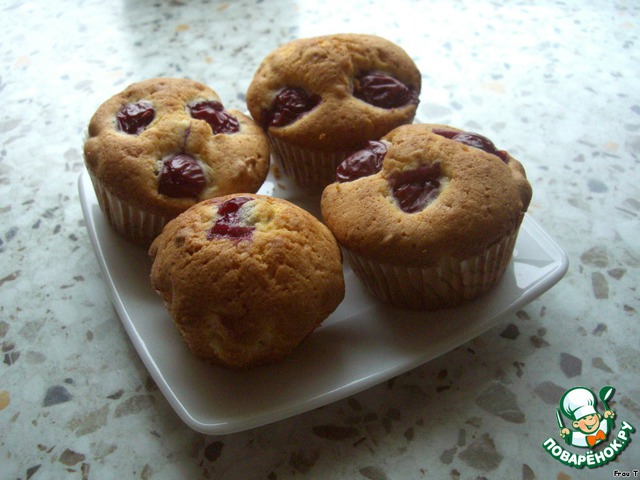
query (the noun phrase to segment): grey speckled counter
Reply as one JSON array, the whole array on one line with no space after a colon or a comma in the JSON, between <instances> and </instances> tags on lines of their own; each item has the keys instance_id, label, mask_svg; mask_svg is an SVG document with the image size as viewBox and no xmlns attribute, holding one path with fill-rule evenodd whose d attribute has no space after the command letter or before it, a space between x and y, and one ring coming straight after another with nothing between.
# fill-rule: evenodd
<instances>
[{"instance_id":1,"label":"grey speckled counter","mask_svg":"<svg viewBox=\"0 0 640 480\"><path fill-rule=\"evenodd\" d=\"M473 479L480 478L539 479L606 478L640 468L640 439L635 439L608 464L594 468L565 466L543 442L552 437L568 451L584 454L587 450L562 443L554 412L563 393L571 387L616 387L608 406L616 412L616 432L624 422L640 428L640 191L639 186L640 130L640 5L634 1L469 1L326 2L321 9L312 2L280 1L70 1L56 2L8 0L0 6L0 312L0 475L1 479L210 478L237 479ZM207 436L191 430L179 419L145 370L114 310L85 230L75 182L83 168L81 144L89 117L102 101L134 81L155 76L187 76L211 84L231 108L244 109L244 94L259 60L276 46L288 39L340 31L376 33L402 45L415 59L424 76L420 118L482 132L522 161L535 190L530 213L558 242L571 258L569 272L557 286L474 340L416 369L336 403L266 426L225 436Z\"/></svg>"}]
</instances>

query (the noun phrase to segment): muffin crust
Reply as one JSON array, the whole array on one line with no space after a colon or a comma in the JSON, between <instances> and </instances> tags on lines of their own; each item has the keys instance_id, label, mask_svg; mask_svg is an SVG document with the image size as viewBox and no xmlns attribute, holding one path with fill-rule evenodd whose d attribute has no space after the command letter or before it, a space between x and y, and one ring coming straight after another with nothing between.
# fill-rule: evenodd
<instances>
[{"instance_id":1,"label":"muffin crust","mask_svg":"<svg viewBox=\"0 0 640 480\"><path fill-rule=\"evenodd\" d=\"M198 101L221 101L216 92L203 84L189 79L157 78L134 83L102 104L91 119L84 148L85 162L91 177L110 193L139 209L172 218L201 199L236 192L256 192L268 174L270 149L269 143L261 129L249 117L238 111L228 110L238 121L240 126L239 132L214 134L210 125L206 121L190 117L188 106ZM208 184L195 198L175 198L158 193L158 179L162 161L174 154L186 154L194 158L203 170ZM134 135L118 130L115 116L125 105L141 101L149 103L155 111L154 120L140 133Z\"/></svg>"},{"instance_id":2,"label":"muffin crust","mask_svg":"<svg viewBox=\"0 0 640 480\"><path fill-rule=\"evenodd\" d=\"M267 129L271 135L293 145L302 146L320 151L347 151L358 147L366 140L379 138L397 126L412 122L418 102L410 102L401 107L388 109L374 106L354 97L354 83L359 75L371 72L378 72L390 75L411 88L418 96L421 88L421 76L414 62L401 47L381 37L359 34L336 34L295 40L276 49L263 60L256 72L247 93L247 104L253 118ZM279 127L269 127L265 125L267 114L276 95L286 87L301 88L309 94L320 98L319 104L292 124Z\"/></svg>"},{"instance_id":3,"label":"muffin crust","mask_svg":"<svg viewBox=\"0 0 640 480\"><path fill-rule=\"evenodd\" d=\"M344 298L344 284L340 250L335 239L326 227L309 213L284 200L267 196L242 194L248 200L237 212L239 224L253 229L250 237L236 238L212 235L211 230L225 201L238 197L233 195L207 200L189 209L168 224L149 250L153 263L151 274L152 285L161 296L178 329L194 354L217 364L233 367L243 367L276 361L291 353L300 342L326 319Z\"/></svg>"},{"instance_id":4,"label":"muffin crust","mask_svg":"<svg viewBox=\"0 0 640 480\"><path fill-rule=\"evenodd\" d=\"M521 163L509 155L506 162L497 156L433 133L433 129L459 130L445 125L415 124L399 127L381 139L388 147L381 172L346 183L335 183L327 186L322 195L322 214L326 223L342 245L358 255L384 263L409 266L427 266L436 264L442 258L451 257L462 260L483 251L518 228L531 199L531 190ZM441 164L441 189L437 198L417 213L407 213L401 210L391 191L391 179L399 173L437 162Z\"/></svg>"}]
</instances>

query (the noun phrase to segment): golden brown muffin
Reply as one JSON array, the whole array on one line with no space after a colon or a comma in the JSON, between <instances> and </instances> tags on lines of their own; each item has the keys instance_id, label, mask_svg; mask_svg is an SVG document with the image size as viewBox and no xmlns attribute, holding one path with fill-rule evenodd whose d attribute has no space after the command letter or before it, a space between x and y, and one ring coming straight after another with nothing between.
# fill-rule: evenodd
<instances>
[{"instance_id":1,"label":"golden brown muffin","mask_svg":"<svg viewBox=\"0 0 640 480\"><path fill-rule=\"evenodd\" d=\"M187 79L155 78L133 84L101 105L91 119L84 149L85 162L94 185L101 208L111 223L123 237L147 247L169 220L196 203L204 199L236 192L256 192L264 182L269 168L270 146L265 135L252 119L238 111L225 109L215 91L201 83Z\"/></svg>"},{"instance_id":2,"label":"golden brown muffin","mask_svg":"<svg viewBox=\"0 0 640 480\"><path fill-rule=\"evenodd\" d=\"M153 243L149 252L153 260L151 279L153 287L162 297L171 316L190 349L197 356L228 367L245 367L277 361L289 354L336 309L344 297L345 290L339 246L329 230L311 214L284 200L267 196L244 194L206 200L192 207L169 223Z\"/></svg>"},{"instance_id":3,"label":"golden brown muffin","mask_svg":"<svg viewBox=\"0 0 640 480\"><path fill-rule=\"evenodd\" d=\"M294 177L298 184L305 186L324 186L332 181L334 169L345 157L346 153L361 147L368 140L378 139L397 126L413 122L421 87L421 76L414 62L401 47L381 37L361 34L338 34L295 40L276 49L263 60L253 78L246 95L248 108L252 116L268 133L273 144L274 158L288 176Z\"/></svg>"},{"instance_id":4,"label":"golden brown muffin","mask_svg":"<svg viewBox=\"0 0 640 480\"><path fill-rule=\"evenodd\" d=\"M355 272L375 295L386 301L402 307L433 309L460 305L484 293L500 279L511 256L520 224L531 200L531 190L522 165L505 151L497 150L491 141L478 134L471 134L446 125L415 124L402 126L345 160L337 169L338 181L326 187L321 200L322 214L326 223L344 248Z\"/></svg>"}]
</instances>

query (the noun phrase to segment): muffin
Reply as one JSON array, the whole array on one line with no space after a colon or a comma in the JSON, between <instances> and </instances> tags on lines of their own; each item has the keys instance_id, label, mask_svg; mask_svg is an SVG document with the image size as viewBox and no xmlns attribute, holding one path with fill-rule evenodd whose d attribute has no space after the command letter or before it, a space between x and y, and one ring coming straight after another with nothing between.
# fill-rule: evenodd
<instances>
[{"instance_id":1,"label":"muffin","mask_svg":"<svg viewBox=\"0 0 640 480\"><path fill-rule=\"evenodd\" d=\"M326 187L322 194L321 209L326 223L341 245L354 271L371 293L385 302L404 308L432 310L462 305L489 290L500 280L512 255L519 227L530 202L532 192L521 164L505 151L499 150L485 137L444 125L414 124L399 127L346 159L337 169L336 182Z\"/></svg>"},{"instance_id":2,"label":"muffin","mask_svg":"<svg viewBox=\"0 0 640 480\"><path fill-rule=\"evenodd\" d=\"M167 222L199 201L216 196L240 192L255 193L265 180L269 170L270 146L265 134L252 119L238 111L225 109L215 91L201 83L187 79L156 78L134 83L102 104L91 118L84 147L85 162L103 213L118 233L129 240L147 247Z\"/></svg>"},{"instance_id":3,"label":"muffin","mask_svg":"<svg viewBox=\"0 0 640 480\"><path fill-rule=\"evenodd\" d=\"M175 324L190 349L196 356L226 367L241 368L278 361L289 354L334 311L344 298L345 289L340 248L329 230L311 214L283 199L260 195L242 194L206 200L192 207L170 222L152 244L149 253L152 258L151 284L162 298Z\"/></svg>"},{"instance_id":4,"label":"muffin","mask_svg":"<svg viewBox=\"0 0 640 480\"><path fill-rule=\"evenodd\" d=\"M248 109L253 117L267 132L271 141L274 160L286 176L292 177L299 186L322 188L333 181L336 166L351 152L363 146L366 141L376 140L397 126L413 122L421 87L421 76L414 62L400 46L380 37L361 34L337 34L296 40L276 48L262 61L251 82L246 95Z\"/></svg>"}]
</instances>

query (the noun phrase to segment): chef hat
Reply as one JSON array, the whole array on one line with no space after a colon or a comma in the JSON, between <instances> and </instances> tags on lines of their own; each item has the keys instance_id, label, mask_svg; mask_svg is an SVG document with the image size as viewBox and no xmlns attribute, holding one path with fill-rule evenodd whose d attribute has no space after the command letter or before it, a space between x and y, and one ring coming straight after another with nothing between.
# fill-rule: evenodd
<instances>
[{"instance_id":1,"label":"chef hat","mask_svg":"<svg viewBox=\"0 0 640 480\"><path fill-rule=\"evenodd\" d=\"M594 393L587 389L582 387L576 387L567 391L563 396L560 403L560 406L563 412L568 418L572 418L574 420L578 420L588 415L592 415L596 414L596 397Z\"/></svg>"}]
</instances>

